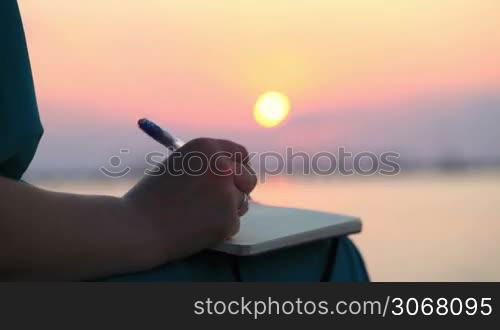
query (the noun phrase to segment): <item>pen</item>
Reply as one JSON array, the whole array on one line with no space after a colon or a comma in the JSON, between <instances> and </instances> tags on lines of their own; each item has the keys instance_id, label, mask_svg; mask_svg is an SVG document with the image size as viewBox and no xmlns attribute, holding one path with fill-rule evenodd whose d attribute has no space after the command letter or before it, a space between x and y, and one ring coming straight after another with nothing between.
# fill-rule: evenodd
<instances>
[{"instance_id":1,"label":"pen","mask_svg":"<svg viewBox=\"0 0 500 330\"><path fill-rule=\"evenodd\" d=\"M169 133L153 122L145 118L143 118L138 121L139 128L156 141L164 146L171 151L175 151L184 145L183 141L175 137ZM238 208L239 209L251 199L249 195L245 193L243 193L241 202Z\"/></svg>"},{"instance_id":2,"label":"pen","mask_svg":"<svg viewBox=\"0 0 500 330\"><path fill-rule=\"evenodd\" d=\"M161 128L156 124L145 118L143 118L138 121L139 128L156 141L164 146L169 150L174 151L178 149L184 145L183 141L173 136L169 133Z\"/></svg>"}]
</instances>

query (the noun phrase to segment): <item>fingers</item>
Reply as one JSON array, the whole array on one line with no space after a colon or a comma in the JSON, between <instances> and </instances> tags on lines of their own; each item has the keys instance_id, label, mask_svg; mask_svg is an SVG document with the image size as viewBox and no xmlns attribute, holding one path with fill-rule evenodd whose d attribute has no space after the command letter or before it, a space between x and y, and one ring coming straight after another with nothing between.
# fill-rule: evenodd
<instances>
[{"instance_id":1,"label":"fingers","mask_svg":"<svg viewBox=\"0 0 500 330\"><path fill-rule=\"evenodd\" d=\"M210 172L202 177L209 180L211 188L219 187L221 189L215 195L223 196L221 202L225 205L224 209L230 212L224 216L223 235L227 239L238 233L240 226L240 217L244 215L248 210L248 200L243 198L245 193L247 196L255 187L257 183L257 178L255 173L251 168L249 164L249 154L245 147L231 141L203 138L199 138L191 141L184 146L182 152L186 155L198 153L202 153L204 157L203 162L208 162Z\"/></svg>"},{"instance_id":2,"label":"fingers","mask_svg":"<svg viewBox=\"0 0 500 330\"><path fill-rule=\"evenodd\" d=\"M233 184L231 187L226 188L230 195L229 197L230 203L230 207L231 211L229 214L229 218L227 218L228 223L227 223L225 239L229 239L238 233L240 228L240 217L242 214L240 210L243 198L243 193L237 189ZM244 209L247 206L243 206Z\"/></svg>"},{"instance_id":3,"label":"fingers","mask_svg":"<svg viewBox=\"0 0 500 330\"><path fill-rule=\"evenodd\" d=\"M249 162L249 154L247 150L244 146L241 145L228 140L218 139L219 140L215 140L218 145L220 149L220 151L227 152L233 155L233 160L244 164L248 164Z\"/></svg>"},{"instance_id":4,"label":"fingers","mask_svg":"<svg viewBox=\"0 0 500 330\"><path fill-rule=\"evenodd\" d=\"M247 212L249 208L248 202L248 198L244 197L243 193L239 192L240 198L238 199L240 199L237 211L237 216L233 218L229 225L229 233L226 237L226 239L230 239L236 235L239 231L240 230L241 222L240 217L244 216Z\"/></svg>"},{"instance_id":5,"label":"fingers","mask_svg":"<svg viewBox=\"0 0 500 330\"><path fill-rule=\"evenodd\" d=\"M238 218L233 221L231 225L229 234L226 238L226 239L230 239L238 233L240 229L240 219Z\"/></svg>"},{"instance_id":6,"label":"fingers","mask_svg":"<svg viewBox=\"0 0 500 330\"><path fill-rule=\"evenodd\" d=\"M232 174L234 174L234 184L240 191L249 194L254 189L257 183L257 178L255 173L249 164L249 154L245 147L227 140L217 140L221 152L225 152L233 155L231 163L225 162L223 158L221 160L222 168L232 168Z\"/></svg>"},{"instance_id":7,"label":"fingers","mask_svg":"<svg viewBox=\"0 0 500 330\"><path fill-rule=\"evenodd\" d=\"M236 167L234 170L234 183L237 188L242 192L249 194L255 187L257 183L257 177L255 173L249 166L245 165L240 165L236 163L234 166Z\"/></svg>"},{"instance_id":8,"label":"fingers","mask_svg":"<svg viewBox=\"0 0 500 330\"><path fill-rule=\"evenodd\" d=\"M242 202L241 202L239 207L238 210L238 214L240 217L246 214L248 210L249 206L249 199L248 195L244 194L245 198L242 198Z\"/></svg>"},{"instance_id":9,"label":"fingers","mask_svg":"<svg viewBox=\"0 0 500 330\"><path fill-rule=\"evenodd\" d=\"M201 152L205 154L209 157L217 153L227 154L232 160L244 163L246 165L249 161L249 154L245 147L233 142L226 140L221 139L201 138L197 138L190 141L180 149L182 149L187 152L194 151Z\"/></svg>"},{"instance_id":10,"label":"fingers","mask_svg":"<svg viewBox=\"0 0 500 330\"><path fill-rule=\"evenodd\" d=\"M220 158L217 163L217 175L226 176L232 175L234 184L238 189L241 192L248 194L254 189L257 183L257 177L255 173L250 166L237 162L235 162L227 158Z\"/></svg>"},{"instance_id":11,"label":"fingers","mask_svg":"<svg viewBox=\"0 0 500 330\"><path fill-rule=\"evenodd\" d=\"M184 150L188 153L194 151L203 152L209 159L211 172L217 176L226 177L234 175L234 183L239 190L248 194L253 190L257 182L257 178L255 173L251 168L249 164L249 154L245 147L233 142L226 140L203 138L197 138L187 143Z\"/></svg>"},{"instance_id":12,"label":"fingers","mask_svg":"<svg viewBox=\"0 0 500 330\"><path fill-rule=\"evenodd\" d=\"M240 197L238 198L240 199L237 211L237 217L236 217L231 221L229 231L229 235L227 235L226 239L230 239L238 233L240 229L241 224L240 217L245 215L247 212L249 207L248 202L248 197L243 193L239 192Z\"/></svg>"},{"instance_id":13,"label":"fingers","mask_svg":"<svg viewBox=\"0 0 500 330\"><path fill-rule=\"evenodd\" d=\"M247 194L239 191L233 194L233 196L238 196L237 199L236 216L235 214L229 225L229 233L226 237L226 239L229 239L236 235L239 232L241 223L240 218L246 214L249 208L249 198Z\"/></svg>"}]
</instances>

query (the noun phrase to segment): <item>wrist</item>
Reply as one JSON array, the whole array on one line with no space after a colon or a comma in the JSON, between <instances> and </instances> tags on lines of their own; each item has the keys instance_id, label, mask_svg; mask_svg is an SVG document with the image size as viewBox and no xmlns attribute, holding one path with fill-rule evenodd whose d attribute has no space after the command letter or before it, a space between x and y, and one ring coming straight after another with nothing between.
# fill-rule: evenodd
<instances>
[{"instance_id":1,"label":"wrist","mask_svg":"<svg viewBox=\"0 0 500 330\"><path fill-rule=\"evenodd\" d=\"M163 247L164 240L161 234L151 217L146 215L141 208L128 198L122 196L119 200L120 211L126 221L128 226L132 229L133 236L130 242L128 254L132 262L138 269L142 270L155 267L165 262L166 259Z\"/></svg>"}]
</instances>

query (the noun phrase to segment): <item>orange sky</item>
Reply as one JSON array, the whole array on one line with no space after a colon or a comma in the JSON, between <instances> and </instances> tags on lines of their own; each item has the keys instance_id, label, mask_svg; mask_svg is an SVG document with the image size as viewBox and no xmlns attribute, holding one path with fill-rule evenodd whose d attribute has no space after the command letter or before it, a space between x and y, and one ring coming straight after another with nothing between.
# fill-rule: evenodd
<instances>
[{"instance_id":1,"label":"orange sky","mask_svg":"<svg viewBox=\"0 0 500 330\"><path fill-rule=\"evenodd\" d=\"M271 0L188 0L176 1L154 0L49 0L19 0L25 25L42 116L45 126L55 130L64 124L76 128L97 121L128 123L144 115L185 130L210 129L215 131L229 128L254 134L262 131L252 119L252 106L261 92L278 90L288 95L293 104L289 121L309 115L338 114L355 107L391 115L390 110L384 111L384 105L403 104L409 100L438 95L461 95L469 91L497 90L500 86L500 0ZM328 138L316 136L312 127L308 132L319 139ZM293 130L283 134L293 135Z\"/></svg>"}]
</instances>

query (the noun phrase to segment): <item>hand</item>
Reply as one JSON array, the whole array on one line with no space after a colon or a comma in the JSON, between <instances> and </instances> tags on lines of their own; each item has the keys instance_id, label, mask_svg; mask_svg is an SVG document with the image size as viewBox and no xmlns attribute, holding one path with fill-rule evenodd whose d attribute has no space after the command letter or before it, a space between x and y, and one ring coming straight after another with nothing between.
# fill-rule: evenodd
<instances>
[{"instance_id":1,"label":"hand","mask_svg":"<svg viewBox=\"0 0 500 330\"><path fill-rule=\"evenodd\" d=\"M255 186L257 181L254 173L248 165L248 153L244 147L229 141L203 138L190 141L175 153L164 161L166 172L157 176L146 176L124 196L123 200L132 213L152 229L154 244L162 262L186 256L215 245L238 232L240 224L240 216L247 210L247 205L241 205L244 193L249 194Z\"/></svg>"}]
</instances>

